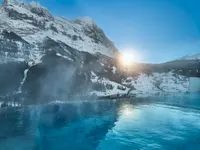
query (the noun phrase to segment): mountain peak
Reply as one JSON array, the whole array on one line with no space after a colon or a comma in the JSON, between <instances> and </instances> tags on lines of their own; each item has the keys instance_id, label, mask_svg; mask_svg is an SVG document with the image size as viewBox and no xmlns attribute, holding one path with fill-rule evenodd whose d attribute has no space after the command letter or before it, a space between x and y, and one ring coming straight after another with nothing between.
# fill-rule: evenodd
<instances>
[{"instance_id":1,"label":"mountain peak","mask_svg":"<svg viewBox=\"0 0 200 150\"><path fill-rule=\"evenodd\" d=\"M51 14L49 13L48 9L42 6L37 2L34 2L34 1L30 3L29 6L31 12L40 16L46 17L53 18Z\"/></svg>"},{"instance_id":2,"label":"mountain peak","mask_svg":"<svg viewBox=\"0 0 200 150\"><path fill-rule=\"evenodd\" d=\"M51 14L49 13L48 9L42 6L37 2L31 2L30 4L26 4L22 1L14 0L4 0L2 4L2 6L6 12L10 13L8 14L12 14L16 15L15 13L23 14L28 15L34 16L29 13L31 13L40 17L53 18Z\"/></svg>"},{"instance_id":3,"label":"mountain peak","mask_svg":"<svg viewBox=\"0 0 200 150\"><path fill-rule=\"evenodd\" d=\"M24 2L16 0L3 0L2 6L3 4L3 6L14 5L22 5L23 4L24 6Z\"/></svg>"},{"instance_id":4,"label":"mountain peak","mask_svg":"<svg viewBox=\"0 0 200 150\"><path fill-rule=\"evenodd\" d=\"M87 17L84 17L76 20L78 21L82 24L89 25L96 25L96 24L90 17L86 16Z\"/></svg>"},{"instance_id":5,"label":"mountain peak","mask_svg":"<svg viewBox=\"0 0 200 150\"><path fill-rule=\"evenodd\" d=\"M41 6L39 2L32 1L30 4L32 6L34 7L44 8L43 6ZM46 9L46 8L45 9Z\"/></svg>"}]
</instances>

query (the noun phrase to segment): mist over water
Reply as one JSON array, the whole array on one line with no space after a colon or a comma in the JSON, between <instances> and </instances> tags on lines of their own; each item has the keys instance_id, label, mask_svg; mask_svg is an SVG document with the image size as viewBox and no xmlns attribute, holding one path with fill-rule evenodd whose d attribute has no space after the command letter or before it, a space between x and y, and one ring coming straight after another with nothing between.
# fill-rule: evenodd
<instances>
[{"instance_id":1,"label":"mist over water","mask_svg":"<svg viewBox=\"0 0 200 150\"><path fill-rule=\"evenodd\" d=\"M200 100L200 94L183 94L185 95L146 98L142 99L118 100L84 101L86 102L75 101L62 104L55 104L32 106L20 108L8 108L0 109L0 150L64 150L68 149L73 150L112 150L149 149L147 150L162 149L168 149L197 150L200 146L199 142L200 138Z\"/></svg>"}]
</instances>

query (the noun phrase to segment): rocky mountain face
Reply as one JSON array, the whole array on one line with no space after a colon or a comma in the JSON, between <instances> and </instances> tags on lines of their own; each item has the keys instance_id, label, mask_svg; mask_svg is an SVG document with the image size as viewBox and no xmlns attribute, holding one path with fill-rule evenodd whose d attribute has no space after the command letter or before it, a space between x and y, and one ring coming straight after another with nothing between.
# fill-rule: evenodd
<instances>
[{"instance_id":1,"label":"rocky mountain face","mask_svg":"<svg viewBox=\"0 0 200 150\"><path fill-rule=\"evenodd\" d=\"M200 76L200 60L178 60L162 64L135 64L130 68L123 68L120 66L117 58L118 52L113 43L109 40L101 29L97 26L95 22L88 18L73 20L69 20L52 16L47 9L37 3L26 4L13 0L4 0L0 10L0 101L2 107L13 105L24 105L42 103L46 103L54 101L61 101L87 98L93 96L93 98L97 96L118 96L122 95L137 96L147 96L172 93L175 92L188 92L189 81L188 77L193 76Z\"/></svg>"}]
</instances>

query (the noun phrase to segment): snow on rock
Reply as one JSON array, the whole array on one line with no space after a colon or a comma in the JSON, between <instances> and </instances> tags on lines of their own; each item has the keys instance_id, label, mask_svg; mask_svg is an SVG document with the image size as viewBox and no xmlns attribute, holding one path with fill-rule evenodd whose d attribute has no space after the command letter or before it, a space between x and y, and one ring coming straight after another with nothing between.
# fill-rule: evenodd
<instances>
[{"instance_id":1,"label":"snow on rock","mask_svg":"<svg viewBox=\"0 0 200 150\"><path fill-rule=\"evenodd\" d=\"M0 108L5 107L21 107L22 105L20 103L16 102L8 102L6 103L2 101L2 103L0 100Z\"/></svg>"},{"instance_id":2,"label":"snow on rock","mask_svg":"<svg viewBox=\"0 0 200 150\"><path fill-rule=\"evenodd\" d=\"M113 75L114 74L116 74L117 69L114 65L112 68Z\"/></svg>"},{"instance_id":3,"label":"snow on rock","mask_svg":"<svg viewBox=\"0 0 200 150\"><path fill-rule=\"evenodd\" d=\"M51 18L53 18L49 12L48 9L42 6L37 2L33 2L35 1L31 2L29 6L30 8L30 10L31 12L36 14L40 16Z\"/></svg>"},{"instance_id":4,"label":"snow on rock","mask_svg":"<svg viewBox=\"0 0 200 150\"><path fill-rule=\"evenodd\" d=\"M97 83L101 84L106 87L105 91L103 90L99 91L95 91L95 89L92 93L91 91L91 95L96 94L94 95L101 96L107 96L118 95L122 95L127 94L130 89L123 85L109 80L105 78L101 78L97 76L94 72L91 72L91 77L92 75L91 79L92 83Z\"/></svg>"},{"instance_id":5,"label":"snow on rock","mask_svg":"<svg viewBox=\"0 0 200 150\"><path fill-rule=\"evenodd\" d=\"M67 59L71 61L72 61L74 60L66 56L61 55L60 53L56 53L56 56L63 57L61 58Z\"/></svg>"},{"instance_id":6,"label":"snow on rock","mask_svg":"<svg viewBox=\"0 0 200 150\"><path fill-rule=\"evenodd\" d=\"M127 86L131 86L132 87L132 91L129 93L135 95L138 97L143 97L156 95L163 94L176 93L183 92L187 92L189 88L189 79L183 76L175 74L171 72L167 73L154 73L150 75L144 74L142 74L137 77L130 77L123 81L122 83Z\"/></svg>"},{"instance_id":7,"label":"snow on rock","mask_svg":"<svg viewBox=\"0 0 200 150\"><path fill-rule=\"evenodd\" d=\"M121 84L111 81L105 78L101 78L97 76L94 72L91 72L92 76L91 79L92 83L99 83L105 85L112 85L113 88L109 89L106 89L106 91L97 91L91 92L99 96L103 96L114 95L118 94L121 95L128 94L132 96L141 97L146 97L150 96L161 95L177 93L184 93L189 91L189 78L176 74L172 72L164 73L153 73L150 75L145 74L141 74L137 77L129 77L123 80Z\"/></svg>"}]
</instances>

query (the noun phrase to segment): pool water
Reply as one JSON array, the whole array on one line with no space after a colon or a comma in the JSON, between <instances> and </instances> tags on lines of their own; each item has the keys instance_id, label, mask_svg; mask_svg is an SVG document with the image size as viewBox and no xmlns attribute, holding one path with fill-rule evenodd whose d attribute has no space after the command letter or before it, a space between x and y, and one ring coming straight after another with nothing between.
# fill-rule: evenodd
<instances>
[{"instance_id":1,"label":"pool water","mask_svg":"<svg viewBox=\"0 0 200 150\"><path fill-rule=\"evenodd\" d=\"M117 100L110 100L75 102L71 102L64 104L56 104L37 106L32 106L21 108L14 108L0 109L0 150L200 150L200 94L186 94L184 95L160 97L154 97L143 99Z\"/></svg>"}]
</instances>

